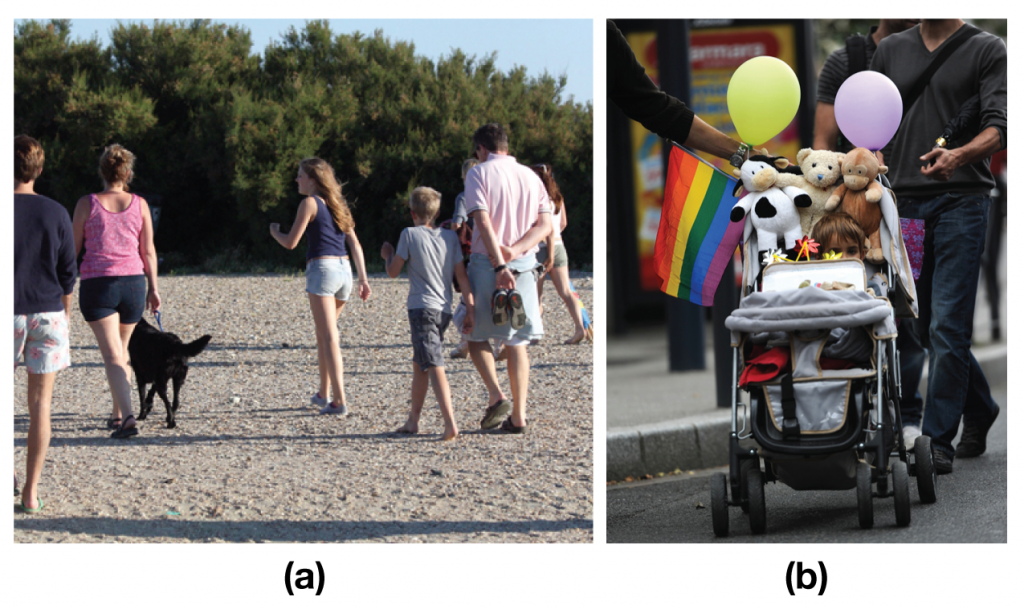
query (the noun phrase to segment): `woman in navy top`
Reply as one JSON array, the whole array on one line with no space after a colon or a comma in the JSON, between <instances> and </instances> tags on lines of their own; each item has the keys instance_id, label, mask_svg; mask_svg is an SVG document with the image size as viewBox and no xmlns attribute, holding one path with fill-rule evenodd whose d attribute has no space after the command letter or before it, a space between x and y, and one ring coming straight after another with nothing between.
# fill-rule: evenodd
<instances>
[{"instance_id":1,"label":"woman in navy top","mask_svg":"<svg viewBox=\"0 0 1024 609\"><path fill-rule=\"evenodd\" d=\"M76 275L75 251L71 221L67 210L57 202L35 193L33 184L43 170L44 152L38 141L25 135L15 137L15 213L14 242L15 266L14 309L15 367L23 357L28 373L27 397L30 420L27 442L26 475L20 510L26 513L36 513L44 507L38 492L38 486L50 438L50 408L56 373L69 365L68 321ZM15 472L15 494L19 491Z\"/></svg>"},{"instance_id":2,"label":"woman in navy top","mask_svg":"<svg viewBox=\"0 0 1024 609\"><path fill-rule=\"evenodd\" d=\"M278 223L270 224L270 233L282 246L290 250L296 247L304 234L308 235L306 289L316 329L319 371L319 389L310 399L312 404L322 407L319 413L344 415L348 413L343 384L343 364L339 343L337 321L352 291L352 275L349 258L354 260L359 279L359 297L365 302L372 293L366 277L363 253L354 229L354 222L331 166L320 158L311 158L301 161L296 179L299 193L307 196L300 204L295 220L289 233L283 233Z\"/></svg>"}]
</instances>

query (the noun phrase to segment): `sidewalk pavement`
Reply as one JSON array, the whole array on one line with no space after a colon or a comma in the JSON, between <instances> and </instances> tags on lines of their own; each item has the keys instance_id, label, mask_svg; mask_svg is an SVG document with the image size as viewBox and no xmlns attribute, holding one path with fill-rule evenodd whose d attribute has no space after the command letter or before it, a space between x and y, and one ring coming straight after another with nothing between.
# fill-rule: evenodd
<instances>
[{"instance_id":1,"label":"sidewalk pavement","mask_svg":"<svg viewBox=\"0 0 1024 609\"><path fill-rule=\"evenodd\" d=\"M731 427L731 408L716 408L714 362L710 324L705 328L706 370L668 373L668 346L666 329L661 327L635 331L623 338L610 337L608 343L607 481L618 481L633 477L722 466L728 464L728 440ZM976 307L973 351L991 386L1006 386L1007 344L987 342L990 336L990 313L982 281ZM1001 290L1000 318L1004 336L1006 327L1006 289ZM1005 253L1001 271L1001 283L1005 287ZM926 392L927 363L920 391ZM749 399L744 392L744 402L749 404Z\"/></svg>"}]
</instances>

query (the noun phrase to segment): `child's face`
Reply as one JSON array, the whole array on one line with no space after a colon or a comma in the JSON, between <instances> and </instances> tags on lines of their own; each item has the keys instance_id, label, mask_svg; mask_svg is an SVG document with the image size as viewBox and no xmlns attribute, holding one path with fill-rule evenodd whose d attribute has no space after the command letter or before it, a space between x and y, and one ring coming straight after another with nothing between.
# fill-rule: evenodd
<instances>
[{"instance_id":1,"label":"child's face","mask_svg":"<svg viewBox=\"0 0 1024 609\"><path fill-rule=\"evenodd\" d=\"M853 239L847 238L839 237L834 239L831 243L822 249L823 252L830 252L841 253L843 259L858 259L863 261L865 252L861 244L856 243Z\"/></svg>"}]
</instances>

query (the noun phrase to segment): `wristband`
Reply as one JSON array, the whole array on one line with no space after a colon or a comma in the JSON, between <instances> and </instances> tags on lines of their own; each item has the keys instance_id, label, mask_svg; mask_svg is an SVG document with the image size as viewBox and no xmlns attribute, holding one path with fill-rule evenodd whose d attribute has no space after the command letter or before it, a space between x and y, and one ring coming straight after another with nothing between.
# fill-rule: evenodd
<instances>
[{"instance_id":1,"label":"wristband","mask_svg":"<svg viewBox=\"0 0 1024 609\"><path fill-rule=\"evenodd\" d=\"M502 264L497 267L494 267L494 271L496 274L502 271L507 269L507 265L506 264Z\"/></svg>"}]
</instances>

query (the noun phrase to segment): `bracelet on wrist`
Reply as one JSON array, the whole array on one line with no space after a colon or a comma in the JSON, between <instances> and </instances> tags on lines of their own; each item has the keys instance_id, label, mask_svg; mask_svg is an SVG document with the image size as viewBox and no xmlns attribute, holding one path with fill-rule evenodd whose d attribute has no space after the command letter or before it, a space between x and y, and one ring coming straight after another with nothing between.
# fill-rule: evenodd
<instances>
[{"instance_id":1,"label":"bracelet on wrist","mask_svg":"<svg viewBox=\"0 0 1024 609\"><path fill-rule=\"evenodd\" d=\"M494 268L494 271L496 274L508 268L506 264L502 264Z\"/></svg>"}]
</instances>

